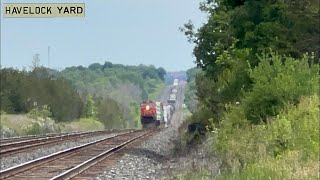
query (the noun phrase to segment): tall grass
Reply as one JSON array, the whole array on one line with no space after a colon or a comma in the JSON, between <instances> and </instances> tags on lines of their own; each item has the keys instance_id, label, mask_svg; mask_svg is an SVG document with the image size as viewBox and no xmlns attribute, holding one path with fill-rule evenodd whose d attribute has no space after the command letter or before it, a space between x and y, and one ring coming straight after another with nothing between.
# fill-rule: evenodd
<instances>
[{"instance_id":1,"label":"tall grass","mask_svg":"<svg viewBox=\"0 0 320 180\"><path fill-rule=\"evenodd\" d=\"M215 137L212 143L214 148L220 155L225 163L231 170L224 173L221 177L223 179L295 179L315 179L319 178L319 112L319 99L318 94L310 97L303 97L297 106L290 104L276 117L271 120L270 124L253 126L248 124L242 124L241 128L237 127L231 128L232 125L226 120L224 125ZM226 118L233 118L239 111L236 110L226 116ZM236 117L242 117L239 113Z\"/></svg>"},{"instance_id":2,"label":"tall grass","mask_svg":"<svg viewBox=\"0 0 320 180\"><path fill-rule=\"evenodd\" d=\"M83 131L91 131L104 130L104 125L99 121L95 119L91 118L81 118L81 119L76 121L65 123L60 123L59 126L62 132L66 132Z\"/></svg>"},{"instance_id":3,"label":"tall grass","mask_svg":"<svg viewBox=\"0 0 320 180\"><path fill-rule=\"evenodd\" d=\"M258 66L253 68L249 67L246 72L251 81L251 85L250 89L242 90L238 105L229 102L222 111L221 116L215 117L209 114L206 118L204 115L206 111L202 110L193 114L193 118L203 121L209 119L213 119L211 129L216 129L212 134L212 149L220 158L224 166L223 172L220 178L223 179L310 179L319 178L319 93L319 65L310 63L313 57L304 56L302 59L295 59L288 57L281 56L275 53L271 53L260 58L260 62ZM232 91L232 87L227 84L223 87ZM226 75L225 79L229 79Z\"/></svg>"}]
</instances>

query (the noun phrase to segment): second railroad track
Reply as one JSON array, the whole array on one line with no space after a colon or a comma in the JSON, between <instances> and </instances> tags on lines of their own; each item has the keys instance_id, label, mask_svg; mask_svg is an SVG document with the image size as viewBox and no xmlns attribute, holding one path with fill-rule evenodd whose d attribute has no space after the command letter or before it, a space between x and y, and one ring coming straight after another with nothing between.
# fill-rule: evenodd
<instances>
[{"instance_id":1,"label":"second railroad track","mask_svg":"<svg viewBox=\"0 0 320 180\"><path fill-rule=\"evenodd\" d=\"M106 131L101 131L87 132L68 134L58 134L54 136L41 137L33 137L29 139L18 140L10 142L2 143L0 145L0 157L4 157L18 153L24 152L32 150L36 148L43 147L56 144L62 143L64 142L82 138L87 138L96 136L125 131L129 131L127 130L108 130Z\"/></svg>"},{"instance_id":2,"label":"second railroad track","mask_svg":"<svg viewBox=\"0 0 320 180\"><path fill-rule=\"evenodd\" d=\"M132 130L128 132L120 133L112 136L79 146L55 153L23 164L9 168L3 171L0 171L0 179L56 179L69 179L75 177L79 174L98 163L104 160L110 156L114 153L124 148L135 141L139 139L148 136L156 131L153 129L146 130Z\"/></svg>"}]
</instances>

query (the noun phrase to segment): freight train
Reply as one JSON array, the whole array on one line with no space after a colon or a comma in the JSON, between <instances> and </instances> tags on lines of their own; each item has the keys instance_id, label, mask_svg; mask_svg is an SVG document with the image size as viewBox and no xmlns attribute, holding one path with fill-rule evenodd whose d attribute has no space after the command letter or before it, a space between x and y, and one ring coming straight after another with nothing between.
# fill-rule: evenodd
<instances>
[{"instance_id":1,"label":"freight train","mask_svg":"<svg viewBox=\"0 0 320 180\"><path fill-rule=\"evenodd\" d=\"M178 79L174 79L173 85L171 91L169 98L167 101L168 104L164 106L162 102L158 101L148 100L143 101L140 105L140 118L142 126L142 128L145 128L158 127L162 124L165 124L165 128L171 122L172 116L175 109L175 104L177 99L178 85Z\"/></svg>"},{"instance_id":2,"label":"freight train","mask_svg":"<svg viewBox=\"0 0 320 180\"><path fill-rule=\"evenodd\" d=\"M143 128L155 127L160 125L161 121L164 121L163 112L163 104L160 102L149 100L148 100L141 102L140 107L141 123Z\"/></svg>"},{"instance_id":3,"label":"freight train","mask_svg":"<svg viewBox=\"0 0 320 180\"><path fill-rule=\"evenodd\" d=\"M177 90L178 86L178 79L174 79L173 85L171 91L171 93L168 100L167 101L168 103L174 107L175 107L175 104L177 99L177 95L178 89Z\"/></svg>"}]
</instances>

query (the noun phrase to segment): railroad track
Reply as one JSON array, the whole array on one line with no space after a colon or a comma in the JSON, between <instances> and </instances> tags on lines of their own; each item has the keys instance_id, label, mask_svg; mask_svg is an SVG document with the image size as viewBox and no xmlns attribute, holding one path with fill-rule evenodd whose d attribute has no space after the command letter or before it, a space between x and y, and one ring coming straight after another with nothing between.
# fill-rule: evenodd
<instances>
[{"instance_id":1,"label":"railroad track","mask_svg":"<svg viewBox=\"0 0 320 180\"><path fill-rule=\"evenodd\" d=\"M91 168L100 162L108 158L113 154L124 148L137 140L147 136L155 132L157 129L148 129L146 130L134 130L116 135L72 148L62 151L28 162L5 170L0 172L0 179L49 179L53 180L62 179L68 179L73 178L80 174L89 168Z\"/></svg>"},{"instance_id":2,"label":"railroad track","mask_svg":"<svg viewBox=\"0 0 320 180\"><path fill-rule=\"evenodd\" d=\"M71 134L82 133L80 132L74 132L72 133L53 133L37 135L31 135L18 137L6 138L1 138L0 141L0 146L1 144L5 144L9 143L22 141L36 139L50 137L65 135Z\"/></svg>"},{"instance_id":3,"label":"railroad track","mask_svg":"<svg viewBox=\"0 0 320 180\"><path fill-rule=\"evenodd\" d=\"M0 145L0 157L5 157L14 154L23 152L34 149L40 147L61 143L66 141L73 140L81 138L86 138L100 135L113 133L118 132L127 131L129 130L109 130L105 131L86 132L78 133L57 135L42 137L33 137L30 139L22 140L4 143Z\"/></svg>"}]
</instances>

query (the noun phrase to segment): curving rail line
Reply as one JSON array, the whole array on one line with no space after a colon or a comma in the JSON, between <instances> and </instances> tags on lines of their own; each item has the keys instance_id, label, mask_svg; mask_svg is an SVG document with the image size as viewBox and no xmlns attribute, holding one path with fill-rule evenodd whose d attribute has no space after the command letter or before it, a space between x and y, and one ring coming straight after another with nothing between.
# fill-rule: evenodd
<instances>
[{"instance_id":1,"label":"curving rail line","mask_svg":"<svg viewBox=\"0 0 320 180\"><path fill-rule=\"evenodd\" d=\"M155 129L149 129L147 130L134 130L116 135L72 148L62 151L28 162L5 170L0 172L0 179L50 179L54 180L61 179L69 179L74 177L101 161L106 159L116 152L124 148L135 141L141 138L149 135L155 131Z\"/></svg>"}]
</instances>

